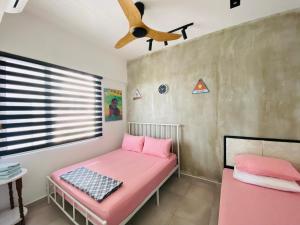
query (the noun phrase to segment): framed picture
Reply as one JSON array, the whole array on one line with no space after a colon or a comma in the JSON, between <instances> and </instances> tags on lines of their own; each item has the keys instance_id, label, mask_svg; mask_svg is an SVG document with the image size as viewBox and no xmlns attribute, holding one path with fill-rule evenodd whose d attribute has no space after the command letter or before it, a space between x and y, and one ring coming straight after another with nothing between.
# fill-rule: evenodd
<instances>
[{"instance_id":1,"label":"framed picture","mask_svg":"<svg viewBox=\"0 0 300 225\"><path fill-rule=\"evenodd\" d=\"M104 101L105 117L105 121L115 121L122 120L122 92L121 90L117 90L106 88L104 88Z\"/></svg>"}]
</instances>

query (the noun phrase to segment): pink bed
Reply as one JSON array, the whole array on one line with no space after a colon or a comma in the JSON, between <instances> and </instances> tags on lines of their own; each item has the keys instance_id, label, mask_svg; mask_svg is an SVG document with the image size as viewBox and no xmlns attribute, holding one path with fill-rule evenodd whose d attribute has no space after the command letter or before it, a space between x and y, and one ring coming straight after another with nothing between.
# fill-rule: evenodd
<instances>
[{"instance_id":1,"label":"pink bed","mask_svg":"<svg viewBox=\"0 0 300 225\"><path fill-rule=\"evenodd\" d=\"M247 184L236 180L233 177L233 169L224 169L221 193L219 217L219 221L218 225L300 225L300 193L294 193L279 191Z\"/></svg>"},{"instance_id":2,"label":"pink bed","mask_svg":"<svg viewBox=\"0 0 300 225\"><path fill-rule=\"evenodd\" d=\"M108 225L116 225L123 221L127 216L131 214L134 210L171 172L176 166L177 162L175 154L172 154L170 158L166 159L135 152L121 150L117 150L90 160L83 162L64 168L52 173L51 178L68 193L97 215L108 222ZM94 200L90 197L72 186L61 180L58 176L82 166L105 175L109 176L118 180L123 181L123 186L100 203Z\"/></svg>"}]
</instances>

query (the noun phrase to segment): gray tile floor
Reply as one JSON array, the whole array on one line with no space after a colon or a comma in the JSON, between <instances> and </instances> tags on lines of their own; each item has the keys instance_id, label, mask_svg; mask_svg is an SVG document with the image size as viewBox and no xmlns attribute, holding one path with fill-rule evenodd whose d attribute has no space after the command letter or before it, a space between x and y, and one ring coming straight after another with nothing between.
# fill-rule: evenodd
<instances>
[{"instance_id":1,"label":"gray tile floor","mask_svg":"<svg viewBox=\"0 0 300 225\"><path fill-rule=\"evenodd\" d=\"M128 223L128 225L217 225L218 221L218 215L220 191L220 185L197 180L195 179L184 176L180 179L175 176L169 179L160 191L160 207L156 206L155 196L150 199L144 206ZM48 205L46 201L44 201L29 207L26 223L28 225L70 225L72 224L62 212L60 212L54 204Z\"/></svg>"}]
</instances>

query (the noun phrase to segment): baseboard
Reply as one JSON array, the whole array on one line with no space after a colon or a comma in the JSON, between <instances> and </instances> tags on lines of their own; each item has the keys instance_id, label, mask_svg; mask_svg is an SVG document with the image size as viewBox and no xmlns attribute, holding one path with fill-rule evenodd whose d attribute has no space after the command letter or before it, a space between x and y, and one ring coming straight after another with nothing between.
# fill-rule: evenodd
<instances>
[{"instance_id":1,"label":"baseboard","mask_svg":"<svg viewBox=\"0 0 300 225\"><path fill-rule=\"evenodd\" d=\"M31 207L41 203L47 200L47 195L43 196L26 204L26 207Z\"/></svg>"},{"instance_id":2,"label":"baseboard","mask_svg":"<svg viewBox=\"0 0 300 225\"><path fill-rule=\"evenodd\" d=\"M221 183L215 180L214 180L200 176L198 176L192 175L188 173L185 171L181 171L181 174L185 176L194 178L200 180L208 182L213 183L220 185Z\"/></svg>"}]
</instances>

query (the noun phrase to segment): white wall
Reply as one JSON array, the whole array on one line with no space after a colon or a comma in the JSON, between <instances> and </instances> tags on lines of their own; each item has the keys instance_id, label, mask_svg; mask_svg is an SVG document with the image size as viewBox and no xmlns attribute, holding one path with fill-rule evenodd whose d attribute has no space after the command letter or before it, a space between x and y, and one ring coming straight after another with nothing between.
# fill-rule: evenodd
<instances>
[{"instance_id":1,"label":"white wall","mask_svg":"<svg viewBox=\"0 0 300 225\"><path fill-rule=\"evenodd\" d=\"M126 84L127 80L126 61L114 55L102 48L79 38L58 28L53 25L23 13L15 15L5 15L0 26L0 51L3 51L20 55L91 73L98 74L104 77L103 86L123 90L124 120L119 122L104 123L104 128L103 137L93 139L40 150L38 151L0 158L0 162L17 161L27 168L29 172L24 179L24 186L23 193L25 204L30 203L46 195L45 182L48 174L57 169L95 156L115 149L120 146L121 141L126 125ZM8 195L8 188L2 186L0 189L0 209L8 206L9 202Z\"/></svg>"}]
</instances>

